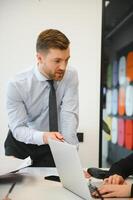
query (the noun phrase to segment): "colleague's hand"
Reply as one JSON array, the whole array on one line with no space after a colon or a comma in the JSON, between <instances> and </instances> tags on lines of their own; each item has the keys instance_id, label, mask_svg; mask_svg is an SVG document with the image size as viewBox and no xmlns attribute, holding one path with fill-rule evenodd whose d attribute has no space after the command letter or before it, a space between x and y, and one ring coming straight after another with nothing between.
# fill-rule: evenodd
<instances>
[{"instance_id":1,"label":"colleague's hand","mask_svg":"<svg viewBox=\"0 0 133 200\"><path fill-rule=\"evenodd\" d=\"M98 188L99 193L100 193L103 198L114 197L130 197L131 193L131 184L129 183L121 185L111 184L104 184ZM96 197L98 197L98 194L95 192L92 194Z\"/></svg>"},{"instance_id":2,"label":"colleague's hand","mask_svg":"<svg viewBox=\"0 0 133 200\"><path fill-rule=\"evenodd\" d=\"M43 140L45 144L48 144L48 138L55 139L53 140L63 141L64 139L62 135L58 132L45 132L43 136Z\"/></svg>"},{"instance_id":3,"label":"colleague's hand","mask_svg":"<svg viewBox=\"0 0 133 200\"><path fill-rule=\"evenodd\" d=\"M83 170L85 178L90 178L91 176L87 171Z\"/></svg>"},{"instance_id":4,"label":"colleague's hand","mask_svg":"<svg viewBox=\"0 0 133 200\"><path fill-rule=\"evenodd\" d=\"M2 200L11 200L9 197L5 196Z\"/></svg>"},{"instance_id":5,"label":"colleague's hand","mask_svg":"<svg viewBox=\"0 0 133 200\"><path fill-rule=\"evenodd\" d=\"M125 180L124 180L122 176L115 174L109 177L104 179L104 183L111 184L123 184Z\"/></svg>"}]
</instances>

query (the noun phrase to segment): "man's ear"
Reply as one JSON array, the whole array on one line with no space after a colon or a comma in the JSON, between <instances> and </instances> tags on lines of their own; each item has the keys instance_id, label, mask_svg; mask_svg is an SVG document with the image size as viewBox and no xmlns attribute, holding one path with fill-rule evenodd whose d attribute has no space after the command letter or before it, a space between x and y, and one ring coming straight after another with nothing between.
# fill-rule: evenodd
<instances>
[{"instance_id":1,"label":"man's ear","mask_svg":"<svg viewBox=\"0 0 133 200\"><path fill-rule=\"evenodd\" d=\"M37 61L40 63L42 63L42 54L39 52L37 52L36 57L37 57Z\"/></svg>"}]
</instances>

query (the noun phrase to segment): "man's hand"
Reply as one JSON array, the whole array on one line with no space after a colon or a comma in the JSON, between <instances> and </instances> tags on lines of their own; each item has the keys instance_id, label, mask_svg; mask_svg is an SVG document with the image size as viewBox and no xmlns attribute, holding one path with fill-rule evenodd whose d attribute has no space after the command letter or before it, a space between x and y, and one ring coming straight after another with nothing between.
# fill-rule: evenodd
<instances>
[{"instance_id":1,"label":"man's hand","mask_svg":"<svg viewBox=\"0 0 133 200\"><path fill-rule=\"evenodd\" d=\"M129 183L120 185L116 184L112 185L114 184L109 185L111 184L104 184L98 188L99 193L100 193L103 198L114 197L130 197L131 193L131 184ZM96 197L98 197L98 194L95 192L92 194Z\"/></svg>"},{"instance_id":2,"label":"man's hand","mask_svg":"<svg viewBox=\"0 0 133 200\"><path fill-rule=\"evenodd\" d=\"M46 132L45 134L44 132L43 139L44 143L47 144L48 144L48 138L55 139L53 140L63 141L64 139L62 135L58 132Z\"/></svg>"},{"instance_id":3,"label":"man's hand","mask_svg":"<svg viewBox=\"0 0 133 200\"><path fill-rule=\"evenodd\" d=\"M124 182L124 180L122 176L116 174L114 175L113 175L109 177L104 179L104 183L109 184L123 184Z\"/></svg>"}]
</instances>

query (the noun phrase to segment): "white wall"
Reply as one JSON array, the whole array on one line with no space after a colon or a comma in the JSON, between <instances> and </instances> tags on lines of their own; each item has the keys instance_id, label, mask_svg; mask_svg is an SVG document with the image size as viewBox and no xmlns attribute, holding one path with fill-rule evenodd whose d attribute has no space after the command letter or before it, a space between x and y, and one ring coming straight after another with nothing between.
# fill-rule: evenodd
<instances>
[{"instance_id":1,"label":"white wall","mask_svg":"<svg viewBox=\"0 0 133 200\"><path fill-rule=\"evenodd\" d=\"M3 143L8 129L7 126L7 118L5 106L5 92L7 80L8 80L15 74L25 68L26 68L35 63L35 44L37 36L42 30L49 28L55 28L64 32L71 41L71 59L70 64L78 69L80 85L79 89L80 95L80 118L79 131L84 132L85 134L84 143L80 145L80 149L79 152L83 166L98 166L98 148L99 144L98 140L99 136L99 104L100 72L100 60L101 38L101 26L102 0L27 0L4 0L0 2L0 71L1 69L0 78L0 154L4 154Z\"/></svg>"}]
</instances>

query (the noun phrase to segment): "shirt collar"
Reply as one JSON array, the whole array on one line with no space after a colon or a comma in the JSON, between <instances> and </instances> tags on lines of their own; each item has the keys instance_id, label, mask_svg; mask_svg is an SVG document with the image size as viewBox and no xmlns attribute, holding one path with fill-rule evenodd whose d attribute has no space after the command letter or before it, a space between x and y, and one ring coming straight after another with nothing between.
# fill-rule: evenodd
<instances>
[{"instance_id":1,"label":"shirt collar","mask_svg":"<svg viewBox=\"0 0 133 200\"><path fill-rule=\"evenodd\" d=\"M49 79L44 75L41 73L40 72L38 68L38 67L37 65L34 69L34 73L36 77L39 81L45 81Z\"/></svg>"},{"instance_id":2,"label":"shirt collar","mask_svg":"<svg viewBox=\"0 0 133 200\"><path fill-rule=\"evenodd\" d=\"M34 73L36 77L39 81L45 81L49 80L46 76L41 73L40 72L37 65L36 65L34 69ZM56 87L59 85L60 81L54 81L55 88Z\"/></svg>"}]
</instances>

